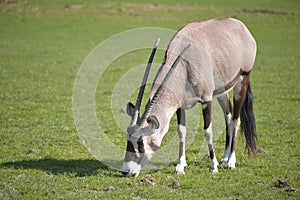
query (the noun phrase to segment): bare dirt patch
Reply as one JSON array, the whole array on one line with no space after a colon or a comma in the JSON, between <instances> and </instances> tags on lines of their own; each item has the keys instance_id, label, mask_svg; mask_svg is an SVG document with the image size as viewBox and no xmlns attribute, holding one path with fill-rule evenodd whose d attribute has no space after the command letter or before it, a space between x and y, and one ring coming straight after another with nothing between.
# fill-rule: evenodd
<instances>
[{"instance_id":1,"label":"bare dirt patch","mask_svg":"<svg viewBox=\"0 0 300 200\"><path fill-rule=\"evenodd\" d=\"M271 10L265 9L244 9L241 11L245 13L260 14L265 14L280 15L288 15L288 12L282 11Z\"/></svg>"}]
</instances>

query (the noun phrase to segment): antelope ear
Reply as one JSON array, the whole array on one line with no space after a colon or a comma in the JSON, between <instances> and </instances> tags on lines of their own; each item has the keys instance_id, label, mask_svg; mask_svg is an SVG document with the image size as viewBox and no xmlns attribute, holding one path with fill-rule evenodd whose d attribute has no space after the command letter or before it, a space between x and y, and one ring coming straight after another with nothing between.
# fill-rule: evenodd
<instances>
[{"instance_id":1,"label":"antelope ear","mask_svg":"<svg viewBox=\"0 0 300 200\"><path fill-rule=\"evenodd\" d=\"M147 122L152 129L158 129L160 126L160 124L157 118L158 117L156 117L153 115L152 115L147 118Z\"/></svg>"},{"instance_id":2,"label":"antelope ear","mask_svg":"<svg viewBox=\"0 0 300 200\"><path fill-rule=\"evenodd\" d=\"M127 114L132 117L134 113L135 106L130 102L128 102L126 110Z\"/></svg>"}]
</instances>

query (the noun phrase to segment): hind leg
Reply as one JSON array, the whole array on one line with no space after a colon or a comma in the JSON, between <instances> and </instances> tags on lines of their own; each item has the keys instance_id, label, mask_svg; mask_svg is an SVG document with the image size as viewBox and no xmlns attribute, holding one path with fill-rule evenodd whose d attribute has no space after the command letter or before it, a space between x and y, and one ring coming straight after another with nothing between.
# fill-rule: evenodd
<instances>
[{"instance_id":1,"label":"hind leg","mask_svg":"<svg viewBox=\"0 0 300 200\"><path fill-rule=\"evenodd\" d=\"M228 93L224 94L224 95L217 98L220 105L223 111L226 125L226 140L224 154L221 160L221 164L228 161L228 160L230 153L231 147L231 143L229 131L229 126L231 121L232 115L232 107Z\"/></svg>"},{"instance_id":2,"label":"hind leg","mask_svg":"<svg viewBox=\"0 0 300 200\"><path fill-rule=\"evenodd\" d=\"M228 168L235 168L236 159L235 148L236 138L240 122L239 118L241 109L245 99L247 89L249 82L249 78L250 78L249 74L247 74L241 76L237 84L234 88L234 100L233 115L229 125L230 145L230 152L227 165L228 165Z\"/></svg>"}]
</instances>

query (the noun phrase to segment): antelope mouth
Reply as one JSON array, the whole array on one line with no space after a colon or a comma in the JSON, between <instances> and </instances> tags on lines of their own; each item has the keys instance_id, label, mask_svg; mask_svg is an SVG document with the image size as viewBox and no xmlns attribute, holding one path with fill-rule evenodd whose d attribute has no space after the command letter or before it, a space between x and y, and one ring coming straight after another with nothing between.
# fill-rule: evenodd
<instances>
[{"instance_id":1,"label":"antelope mouth","mask_svg":"<svg viewBox=\"0 0 300 200\"><path fill-rule=\"evenodd\" d=\"M127 162L125 162L124 161L123 166L120 172L125 176L133 176L137 177L138 176L141 169L141 165L135 162L131 161Z\"/></svg>"},{"instance_id":2,"label":"antelope mouth","mask_svg":"<svg viewBox=\"0 0 300 200\"><path fill-rule=\"evenodd\" d=\"M139 176L139 173L131 173L128 171L120 171L120 172L123 176L132 177L132 176L137 177Z\"/></svg>"}]
</instances>

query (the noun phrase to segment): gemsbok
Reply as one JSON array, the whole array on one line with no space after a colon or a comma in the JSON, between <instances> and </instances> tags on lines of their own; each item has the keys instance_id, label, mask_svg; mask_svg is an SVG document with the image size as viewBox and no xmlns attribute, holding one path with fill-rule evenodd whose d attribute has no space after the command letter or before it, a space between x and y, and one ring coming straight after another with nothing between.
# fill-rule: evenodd
<instances>
[{"instance_id":1,"label":"gemsbok","mask_svg":"<svg viewBox=\"0 0 300 200\"><path fill-rule=\"evenodd\" d=\"M204 123L204 135L208 144L210 163L210 172L218 173L218 162L215 155L213 146L212 119L212 100L215 95L223 111L226 124L226 141L224 154L220 162L227 163L228 168L235 168L236 161L235 148L235 143L241 117L241 129L245 138L247 150L250 155L256 152L256 127L252 102L252 93L250 85L250 74L254 64L256 53L256 44L255 40L247 28L242 22L232 18L220 18L201 22L191 22L180 28L171 40L166 50L164 60L156 76L150 92L149 100L141 117L139 113L144 89L149 71L157 46L155 45L148 63L136 104L128 103L127 112L132 118L126 134L127 140L127 145L125 157L121 171L126 176L138 176L142 168L159 148L164 137L168 131L171 118L176 112L178 124L179 146L179 154L178 163L175 169L175 173L184 174L184 169L187 165L185 151L185 139L186 135L185 118L185 109L189 109L197 103L201 103ZM233 87L233 107L232 107L228 93Z\"/></svg>"}]
</instances>

